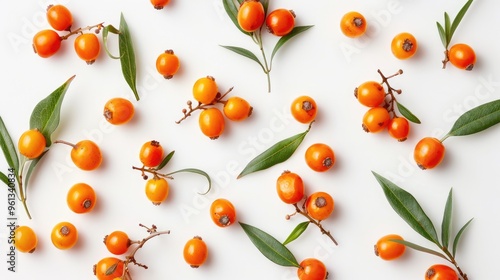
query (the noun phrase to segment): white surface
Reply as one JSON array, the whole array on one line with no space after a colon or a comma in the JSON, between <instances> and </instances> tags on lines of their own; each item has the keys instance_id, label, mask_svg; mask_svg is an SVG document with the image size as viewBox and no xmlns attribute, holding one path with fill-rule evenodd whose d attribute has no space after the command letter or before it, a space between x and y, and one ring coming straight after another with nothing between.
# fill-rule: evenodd
<instances>
[{"instance_id":1,"label":"white surface","mask_svg":"<svg viewBox=\"0 0 500 280\"><path fill-rule=\"evenodd\" d=\"M30 113L35 104L71 76L76 75L63 103L61 123L53 138L76 142L87 138L95 140L104 152L104 163L98 171L84 173L71 163L67 146L52 146L31 182L28 201L34 219L28 220L22 208L17 210L18 224L30 225L38 233L39 245L35 254L17 254L16 273L8 273L6 261L7 227L0 227L1 279L25 279L48 275L53 279L93 279L92 265L109 254L102 242L103 236L114 230L124 230L135 240L146 235L137 223L155 224L161 229L170 229L172 234L151 239L136 255L137 260L148 265L149 269L132 266L133 279L296 279L296 269L275 265L258 252L239 226L219 228L210 221L208 210L211 201L221 196L230 199L237 208L238 220L259 227L282 241L302 218L283 219L293 208L280 202L275 191L275 180L283 170L289 169L303 176L308 193L321 190L330 192L336 201L335 214L324 223L341 245L335 246L313 226L289 247L299 261L307 257L316 257L324 261L333 279L422 279L428 266L445 261L410 249L399 261L385 262L373 255L373 245L380 236L396 232L410 241L435 248L411 229L390 207L370 170L379 172L414 194L439 229L446 197L451 187L454 191L454 232L471 217L475 218L464 236L458 254L458 262L471 279L492 279L496 277L500 210L498 202L499 126L473 136L450 138L445 141L447 153L443 163L435 170L420 171L411 158L414 144L424 136L443 136L460 113L471 107L500 98L499 56L495 40L500 20L496 13L500 7L497 1L474 1L452 41L470 43L479 57L473 72L460 71L451 65L445 70L441 70L442 48L435 21L442 21L444 10L454 16L464 1L321 1L273 0L269 9L283 7L296 11L298 25L316 25L288 43L275 58L272 73L272 93L267 93L265 76L257 64L218 46L235 45L258 51L252 41L238 31L226 15L219 0L172 1L171 5L161 11L154 10L148 1L61 1L73 12L76 27L103 22L117 26L122 11L130 27L137 55L140 102L135 102L137 117L127 125L115 127L106 124L101 113L105 102L114 96L133 97L121 74L119 62L102 54L94 65L88 66L74 54L70 40L64 43L61 52L49 59L42 59L33 53L30 43L33 33L48 26L43 17L44 8L54 1L9 1L1 11L1 59L3 67L0 113L12 137L16 140L28 126ZM365 110L352 96L353 88L367 80L379 80L377 68L389 75L401 68L405 74L391 80L393 86L404 90L399 99L421 119L422 125L413 125L410 139L400 144L385 133L370 136L359 127ZM178 125L173 122L180 118L186 101L192 99L191 88L195 80L206 75L215 76L221 90L234 86L232 94L246 98L254 107L252 118L240 123L227 123L225 135L212 142L199 131L196 114ZM194 167L208 171L214 182L213 190L206 196L195 194L205 188L204 178L195 175L177 174L171 184L171 195L160 207L153 206L144 195L144 182L131 165L139 165L138 152L142 143L153 139L159 140L167 151L177 151L167 170ZM251 158L279 140L303 131L307 127L291 119L288 108L292 100L303 93L312 96L320 104L317 121L294 156L285 163L237 180L236 176ZM75 215L66 206L65 197L70 185L85 181L96 188L99 203L91 214ZM338 161L328 173L315 173L306 166L303 155L307 147L316 142L328 143L335 151ZM79 245L68 251L58 251L50 242L50 229L59 221L71 221L79 228ZM200 269L191 269L182 258L183 244L194 235L201 235L210 249L208 262ZM339 17L351 10L359 11L367 17L370 26L367 35L358 39L344 38L338 27ZM391 55L390 44L393 35L405 31L413 33L420 44L416 56L406 61L398 60ZM164 80L154 69L155 58L165 49L173 49L181 61L181 71L171 80ZM0 188L0 216L6 224L6 188ZM276 38L265 35L265 49L270 54ZM0 159L0 169L6 173L8 166Z\"/></svg>"}]
</instances>

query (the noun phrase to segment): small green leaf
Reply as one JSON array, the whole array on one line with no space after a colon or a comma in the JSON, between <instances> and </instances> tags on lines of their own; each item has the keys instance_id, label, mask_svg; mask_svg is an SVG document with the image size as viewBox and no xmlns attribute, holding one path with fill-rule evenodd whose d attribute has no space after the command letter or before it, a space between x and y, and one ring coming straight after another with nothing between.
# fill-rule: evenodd
<instances>
[{"instance_id":1,"label":"small green leaf","mask_svg":"<svg viewBox=\"0 0 500 280\"><path fill-rule=\"evenodd\" d=\"M199 169L191 168L185 168L187 169L176 170L178 171L171 172L165 175L169 176L177 173L186 172L198 174L203 176L207 179L208 183L208 188L206 192L202 193L199 193L203 195L208 193L211 189L211 179L209 175L205 172Z\"/></svg>"},{"instance_id":2,"label":"small green leaf","mask_svg":"<svg viewBox=\"0 0 500 280\"><path fill-rule=\"evenodd\" d=\"M310 223L308 220L297 225L287 238L283 243L283 245L285 245L297 239L307 228Z\"/></svg>"},{"instance_id":3,"label":"small green leaf","mask_svg":"<svg viewBox=\"0 0 500 280\"><path fill-rule=\"evenodd\" d=\"M112 265L106 270L105 275L109 276L109 275L113 274L116 270L118 265L118 263L115 263Z\"/></svg>"},{"instance_id":4,"label":"small green leaf","mask_svg":"<svg viewBox=\"0 0 500 280\"><path fill-rule=\"evenodd\" d=\"M140 99L136 86L136 69L135 54L133 46L133 43L128 26L122 13L120 17L119 38L119 43L120 59L122 71L124 77L129 86L132 90L134 94L137 101Z\"/></svg>"},{"instance_id":5,"label":"small green leaf","mask_svg":"<svg viewBox=\"0 0 500 280\"><path fill-rule=\"evenodd\" d=\"M448 13L445 12L444 14L445 22L445 26L446 42L448 46L451 40L450 26L451 22Z\"/></svg>"},{"instance_id":6,"label":"small green leaf","mask_svg":"<svg viewBox=\"0 0 500 280\"><path fill-rule=\"evenodd\" d=\"M173 156L175 151L173 151L169 153L155 169L157 170L161 170L171 159Z\"/></svg>"},{"instance_id":7,"label":"small green leaf","mask_svg":"<svg viewBox=\"0 0 500 280\"><path fill-rule=\"evenodd\" d=\"M66 92L75 76L71 76L67 81L41 101L35 106L31 114L30 121L30 129L38 129L44 136L46 140L46 146L48 147L52 144L51 140L51 136L58 126L60 121L60 112L62 103Z\"/></svg>"},{"instance_id":8,"label":"small green leaf","mask_svg":"<svg viewBox=\"0 0 500 280\"><path fill-rule=\"evenodd\" d=\"M31 176L35 168L42 158L49 150L46 150L37 158L29 161L29 166L27 171L26 172L26 173L23 185L24 185L25 200L27 200L28 196L28 192L27 191Z\"/></svg>"},{"instance_id":9,"label":"small green leaf","mask_svg":"<svg viewBox=\"0 0 500 280\"><path fill-rule=\"evenodd\" d=\"M10 184L8 177L4 174L4 173L0 171L0 180L6 184L8 187Z\"/></svg>"},{"instance_id":10,"label":"small green leaf","mask_svg":"<svg viewBox=\"0 0 500 280\"><path fill-rule=\"evenodd\" d=\"M400 113L406 118L410 121L417 124L420 124L421 122L412 112L400 103L397 100L396 102L397 106Z\"/></svg>"},{"instance_id":11,"label":"small green leaf","mask_svg":"<svg viewBox=\"0 0 500 280\"><path fill-rule=\"evenodd\" d=\"M301 143L311 128L312 122L306 131L280 141L275 144L257 156L248 163L243 170L238 176L238 179L248 174L266 169L283 162L290 158L295 151Z\"/></svg>"},{"instance_id":12,"label":"small green leaf","mask_svg":"<svg viewBox=\"0 0 500 280\"><path fill-rule=\"evenodd\" d=\"M258 63L265 72L265 69L263 65L260 61L255 54L248 50L240 47L231 46L227 46L221 45L221 47L225 48L234 52L250 59Z\"/></svg>"},{"instance_id":13,"label":"small green leaf","mask_svg":"<svg viewBox=\"0 0 500 280\"><path fill-rule=\"evenodd\" d=\"M115 59L120 59L120 56L113 56L109 50L107 42L108 40L108 36L109 32L116 34L120 34L119 30L115 28L115 27L111 25L108 25L103 28L102 36L103 40L103 45L106 52L110 58Z\"/></svg>"},{"instance_id":14,"label":"small green leaf","mask_svg":"<svg viewBox=\"0 0 500 280\"><path fill-rule=\"evenodd\" d=\"M296 259L286 246L281 243L272 236L265 232L257 228L250 225L239 222L244 231L259 251L267 258L273 262L279 265L284 266L288 266L299 267L299 264Z\"/></svg>"},{"instance_id":15,"label":"small green leaf","mask_svg":"<svg viewBox=\"0 0 500 280\"><path fill-rule=\"evenodd\" d=\"M500 99L498 100L492 101L476 107L466 112L459 117L456 121L451 129L445 137L446 138L450 136L463 136L472 134L480 132L500 122Z\"/></svg>"},{"instance_id":16,"label":"small green leaf","mask_svg":"<svg viewBox=\"0 0 500 280\"><path fill-rule=\"evenodd\" d=\"M450 233L450 229L452 220L452 190L451 188L445 205L445 208L443 216L441 231L442 237L442 243L443 247L447 248L449 244Z\"/></svg>"},{"instance_id":17,"label":"small green leaf","mask_svg":"<svg viewBox=\"0 0 500 280\"><path fill-rule=\"evenodd\" d=\"M446 49L448 48L447 35L442 25L438 22L436 22L438 30L439 35L442 43L443 45Z\"/></svg>"},{"instance_id":18,"label":"small green leaf","mask_svg":"<svg viewBox=\"0 0 500 280\"><path fill-rule=\"evenodd\" d=\"M274 57L280 48L287 42L292 38L301 33L313 27L313 25L309 25L311 26L297 26L288 34L280 38L276 44L272 52L270 62L271 66Z\"/></svg>"},{"instance_id":19,"label":"small green leaf","mask_svg":"<svg viewBox=\"0 0 500 280\"><path fill-rule=\"evenodd\" d=\"M460 239L465 230L469 225L472 221L474 219L470 219L458 232L455 238L454 237L453 248L452 255L455 256L456 254L456 253Z\"/></svg>"},{"instance_id":20,"label":"small green leaf","mask_svg":"<svg viewBox=\"0 0 500 280\"><path fill-rule=\"evenodd\" d=\"M474 0L470 0L465 3L465 4L457 14L452 23L450 28L449 35L450 41L455 31L459 25L464 16L469 8L473 1Z\"/></svg>"},{"instance_id":21,"label":"small green leaf","mask_svg":"<svg viewBox=\"0 0 500 280\"><path fill-rule=\"evenodd\" d=\"M443 254L434 250L418 245L414 243L403 240L397 239L391 239L390 241L397 243L403 244L404 245L415 250L431 254L442 258L448 260L448 258Z\"/></svg>"},{"instance_id":22,"label":"small green leaf","mask_svg":"<svg viewBox=\"0 0 500 280\"><path fill-rule=\"evenodd\" d=\"M269 0L260 0L260 1L262 4L264 8L265 13L263 13L267 15L267 13L269 4Z\"/></svg>"},{"instance_id":23,"label":"small green leaf","mask_svg":"<svg viewBox=\"0 0 500 280\"><path fill-rule=\"evenodd\" d=\"M1 117L0 118L0 145L3 152L6 160L9 167L13 168L16 175L16 177L18 177L17 175L19 171L19 160L16 148L8 131Z\"/></svg>"},{"instance_id":24,"label":"small green leaf","mask_svg":"<svg viewBox=\"0 0 500 280\"><path fill-rule=\"evenodd\" d=\"M223 5L226 12L236 27L243 33L251 37L251 33L244 31L239 25L238 20L237 22L237 17L239 6L232 0L221 0L223 1ZM243 2L240 0L238 0L238 4L240 4Z\"/></svg>"},{"instance_id":25,"label":"small green leaf","mask_svg":"<svg viewBox=\"0 0 500 280\"><path fill-rule=\"evenodd\" d=\"M425 238L434 243L439 245L437 234L434 226L429 218L423 210L416 199L411 194L380 175L372 171L372 172L381 186L389 203L398 215L414 229L414 230Z\"/></svg>"}]
</instances>

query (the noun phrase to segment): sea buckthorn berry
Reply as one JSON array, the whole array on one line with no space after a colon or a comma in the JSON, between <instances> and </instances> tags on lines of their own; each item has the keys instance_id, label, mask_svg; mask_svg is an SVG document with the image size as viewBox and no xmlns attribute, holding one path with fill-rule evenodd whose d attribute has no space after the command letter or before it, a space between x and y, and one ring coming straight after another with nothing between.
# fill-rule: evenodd
<instances>
[{"instance_id":1,"label":"sea buckthorn berry","mask_svg":"<svg viewBox=\"0 0 500 280\"><path fill-rule=\"evenodd\" d=\"M365 17L358 12L352 11L345 14L342 18L340 22L340 27L343 34L348 37L353 38L361 36L366 32L367 25Z\"/></svg>"},{"instance_id":2,"label":"sea buckthorn berry","mask_svg":"<svg viewBox=\"0 0 500 280\"><path fill-rule=\"evenodd\" d=\"M180 62L178 57L174 54L173 50L166 50L166 51L158 56L156 62L156 68L158 72L159 73L166 79L171 79L178 71L180 67Z\"/></svg>"},{"instance_id":3,"label":"sea buckthorn berry","mask_svg":"<svg viewBox=\"0 0 500 280\"><path fill-rule=\"evenodd\" d=\"M74 47L75 51L80 58L90 65L94 63L100 53L100 43L98 37L93 33L85 33L80 35L75 39L74 43Z\"/></svg>"},{"instance_id":4,"label":"sea buckthorn berry","mask_svg":"<svg viewBox=\"0 0 500 280\"><path fill-rule=\"evenodd\" d=\"M399 59L407 59L411 57L416 53L418 46L417 42L415 38L412 34L405 32L396 35L393 39L391 43L391 49L394 56Z\"/></svg>"},{"instance_id":5,"label":"sea buckthorn berry","mask_svg":"<svg viewBox=\"0 0 500 280\"><path fill-rule=\"evenodd\" d=\"M46 140L43 134L37 129L32 129L24 132L19 139L18 144L18 149L20 154L30 159L38 158L42 154L45 149L46 145Z\"/></svg>"},{"instance_id":6,"label":"sea buckthorn berry","mask_svg":"<svg viewBox=\"0 0 500 280\"><path fill-rule=\"evenodd\" d=\"M335 155L333 150L328 145L321 143L315 143L308 147L305 153L305 159L308 166L313 170L319 172L324 172L332 168L335 163Z\"/></svg>"},{"instance_id":7,"label":"sea buckthorn berry","mask_svg":"<svg viewBox=\"0 0 500 280\"><path fill-rule=\"evenodd\" d=\"M79 214L83 213L87 213L91 211L94 207L96 202L96 194L94 190L90 185L83 183L77 183L70 188L67 194L67 204L70 209L74 212Z\"/></svg>"},{"instance_id":8,"label":"sea buckthorn berry","mask_svg":"<svg viewBox=\"0 0 500 280\"><path fill-rule=\"evenodd\" d=\"M410 125L407 119L403 117L395 117L390 120L390 121L388 125L388 131L391 136L401 142L406 140L409 134L410 130Z\"/></svg>"},{"instance_id":9,"label":"sea buckthorn berry","mask_svg":"<svg viewBox=\"0 0 500 280\"><path fill-rule=\"evenodd\" d=\"M37 236L33 229L27 226L17 226L14 232L14 243L15 247L19 252L26 253L33 253L36 249L38 242Z\"/></svg>"},{"instance_id":10,"label":"sea buckthorn berry","mask_svg":"<svg viewBox=\"0 0 500 280\"><path fill-rule=\"evenodd\" d=\"M199 126L203 134L207 136L213 140L217 139L223 132L225 127L225 122L224 117L222 113L219 109L215 108L209 108L202 111L199 115Z\"/></svg>"},{"instance_id":11,"label":"sea buckthorn berry","mask_svg":"<svg viewBox=\"0 0 500 280\"><path fill-rule=\"evenodd\" d=\"M223 108L223 112L224 114L229 120L234 121L240 121L244 120L250 116L253 110L252 106L244 99L236 96L228 98L228 99L225 103Z\"/></svg>"},{"instance_id":12,"label":"sea buckthorn berry","mask_svg":"<svg viewBox=\"0 0 500 280\"><path fill-rule=\"evenodd\" d=\"M376 133L381 131L387 127L391 118L389 113L387 109L382 107L373 107L368 110L363 117L363 121L362 126L363 130L366 132Z\"/></svg>"},{"instance_id":13,"label":"sea buckthorn berry","mask_svg":"<svg viewBox=\"0 0 500 280\"><path fill-rule=\"evenodd\" d=\"M273 34L277 36L284 36L290 33L294 29L295 25L295 14L292 10L284 9L277 9L268 14L266 18L266 26L268 31Z\"/></svg>"},{"instance_id":14,"label":"sea buckthorn berry","mask_svg":"<svg viewBox=\"0 0 500 280\"><path fill-rule=\"evenodd\" d=\"M165 201L168 196L169 192L169 185L165 178L158 177L156 176L151 179L150 179L146 182L145 191L147 198L155 205L159 205L164 201Z\"/></svg>"},{"instance_id":15,"label":"sea buckthorn berry","mask_svg":"<svg viewBox=\"0 0 500 280\"><path fill-rule=\"evenodd\" d=\"M375 81L368 81L363 83L356 88L355 87L354 95L362 105L369 107L375 107L379 106L383 103L386 96L386 92L383 86L379 83Z\"/></svg>"},{"instance_id":16,"label":"sea buckthorn berry","mask_svg":"<svg viewBox=\"0 0 500 280\"><path fill-rule=\"evenodd\" d=\"M428 268L425 274L425 280L459 280L458 275L456 271L452 268L446 265L440 264L435 264Z\"/></svg>"},{"instance_id":17,"label":"sea buckthorn berry","mask_svg":"<svg viewBox=\"0 0 500 280\"><path fill-rule=\"evenodd\" d=\"M291 111L292 115L295 119L301 123L309 123L315 120L317 112L317 107L316 103L314 99L308 96L300 96L294 100L291 105Z\"/></svg>"},{"instance_id":18,"label":"sea buckthorn berry","mask_svg":"<svg viewBox=\"0 0 500 280\"><path fill-rule=\"evenodd\" d=\"M106 120L110 123L115 125L119 125L127 123L131 120L135 113L134 105L128 99L117 97L109 100L105 103L103 114Z\"/></svg>"},{"instance_id":19,"label":"sea buckthorn berry","mask_svg":"<svg viewBox=\"0 0 500 280\"><path fill-rule=\"evenodd\" d=\"M211 104L215 99L218 93L218 87L216 83L214 78L210 76L209 76L198 79L193 86L193 95L194 99L203 104Z\"/></svg>"},{"instance_id":20,"label":"sea buckthorn berry","mask_svg":"<svg viewBox=\"0 0 500 280\"><path fill-rule=\"evenodd\" d=\"M35 53L36 53L43 58L47 58L55 54L60 48L62 40L58 33L56 31L49 29L45 29L47 30L42 30L35 34L33 38L33 43L32 45Z\"/></svg>"},{"instance_id":21,"label":"sea buckthorn berry","mask_svg":"<svg viewBox=\"0 0 500 280\"><path fill-rule=\"evenodd\" d=\"M64 141L59 140L54 143L62 143L68 145L72 147L71 154L71 158L74 164L79 168L86 171L96 170L101 164L103 159L101 151L97 144L90 140L84 140L80 141L74 144Z\"/></svg>"},{"instance_id":22,"label":"sea buckthorn berry","mask_svg":"<svg viewBox=\"0 0 500 280\"><path fill-rule=\"evenodd\" d=\"M72 14L65 6L61 5L49 5L47 9L47 20L52 28L59 31L70 31L71 27L73 23L73 19Z\"/></svg>"},{"instance_id":23,"label":"sea buckthorn berry","mask_svg":"<svg viewBox=\"0 0 500 280\"><path fill-rule=\"evenodd\" d=\"M115 280L123 275L124 267L124 262L118 258L112 257L108 257L101 259L98 263L94 265L93 270L94 274L98 280Z\"/></svg>"},{"instance_id":24,"label":"sea buckthorn berry","mask_svg":"<svg viewBox=\"0 0 500 280\"><path fill-rule=\"evenodd\" d=\"M288 171L284 171L277 179L276 187L279 198L285 203L290 204L294 204L300 202L304 197L305 189L304 184L302 178L298 174Z\"/></svg>"},{"instance_id":25,"label":"sea buckthorn berry","mask_svg":"<svg viewBox=\"0 0 500 280\"><path fill-rule=\"evenodd\" d=\"M304 259L299 265L299 269L298 267L297 273L299 280L322 280L327 279L328 274L325 266L324 263L317 259L313 258L306 258L308 259Z\"/></svg>"},{"instance_id":26,"label":"sea buckthorn berry","mask_svg":"<svg viewBox=\"0 0 500 280\"><path fill-rule=\"evenodd\" d=\"M404 240L402 237L396 234L390 234L384 236L380 238L374 246L374 254L384 260L393 260L398 258L402 256L406 250L406 246L400 243L395 242L391 240Z\"/></svg>"},{"instance_id":27,"label":"sea buckthorn berry","mask_svg":"<svg viewBox=\"0 0 500 280\"><path fill-rule=\"evenodd\" d=\"M107 234L104 238L104 243L109 252L116 255L121 255L127 252L127 251L131 244L131 241L126 233L122 231L114 231L108 235Z\"/></svg>"},{"instance_id":28,"label":"sea buckthorn berry","mask_svg":"<svg viewBox=\"0 0 500 280\"><path fill-rule=\"evenodd\" d=\"M232 225L236 220L236 212L234 207L232 203L226 199L220 198L213 201L210 208L210 214L211 218L216 225L220 227L224 227Z\"/></svg>"},{"instance_id":29,"label":"sea buckthorn berry","mask_svg":"<svg viewBox=\"0 0 500 280\"><path fill-rule=\"evenodd\" d=\"M184 259L192 268L197 268L204 264L207 258L208 254L208 248L205 242L199 236L195 236L195 237L187 241L184 247L183 252Z\"/></svg>"},{"instance_id":30,"label":"sea buckthorn berry","mask_svg":"<svg viewBox=\"0 0 500 280\"><path fill-rule=\"evenodd\" d=\"M439 165L444 157L445 153L445 147L439 139L431 137L425 137L418 142L415 147L414 152L414 159L419 167L424 170L427 169L431 169Z\"/></svg>"},{"instance_id":31,"label":"sea buckthorn berry","mask_svg":"<svg viewBox=\"0 0 500 280\"><path fill-rule=\"evenodd\" d=\"M170 0L150 0L151 4L153 5L155 9L160 10L164 8L165 6L169 4Z\"/></svg>"},{"instance_id":32,"label":"sea buckthorn berry","mask_svg":"<svg viewBox=\"0 0 500 280\"><path fill-rule=\"evenodd\" d=\"M455 44L449 50L447 55L450 62L456 67L460 69L472 70L476 62L476 55L473 49L469 45L465 44Z\"/></svg>"},{"instance_id":33,"label":"sea buckthorn berry","mask_svg":"<svg viewBox=\"0 0 500 280\"><path fill-rule=\"evenodd\" d=\"M159 165L163 159L164 152L163 148L158 141L153 140L145 143L142 146L139 153L140 160L144 166L149 167L155 167Z\"/></svg>"},{"instance_id":34,"label":"sea buckthorn berry","mask_svg":"<svg viewBox=\"0 0 500 280\"><path fill-rule=\"evenodd\" d=\"M308 214L313 218L317 220L324 220L330 216L334 209L334 201L332 197L328 193L324 192L315 192L308 197L306 201L306 209Z\"/></svg>"},{"instance_id":35,"label":"sea buckthorn berry","mask_svg":"<svg viewBox=\"0 0 500 280\"><path fill-rule=\"evenodd\" d=\"M51 239L54 246L59 249L64 250L72 248L76 244L78 240L78 232L76 228L72 223L66 222L61 222L55 225L51 233Z\"/></svg>"},{"instance_id":36,"label":"sea buckthorn berry","mask_svg":"<svg viewBox=\"0 0 500 280\"><path fill-rule=\"evenodd\" d=\"M237 20L241 29L247 32L253 32L259 29L263 24L265 20L265 13L264 8L261 2L257 0L245 0L240 6L237 16Z\"/></svg>"}]
</instances>

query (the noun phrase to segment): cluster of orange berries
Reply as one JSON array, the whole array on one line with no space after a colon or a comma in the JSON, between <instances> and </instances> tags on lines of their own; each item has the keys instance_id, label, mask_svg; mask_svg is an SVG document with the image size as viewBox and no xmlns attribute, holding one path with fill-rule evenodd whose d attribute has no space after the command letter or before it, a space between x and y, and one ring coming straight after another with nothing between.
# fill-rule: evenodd
<instances>
[{"instance_id":1,"label":"cluster of orange berries","mask_svg":"<svg viewBox=\"0 0 500 280\"><path fill-rule=\"evenodd\" d=\"M59 4L57 5L49 5L47 9L47 21L53 29L48 29L42 30L35 34L33 38L33 49L40 57L47 58L57 53L60 48L63 41L73 35L78 34L74 41L74 48L77 55L88 64L92 64L98 57L101 49L100 42L96 34L98 33L103 26L99 24L87 27L83 29L79 28L72 32L73 18L71 11L64 6ZM64 31L69 32L62 36L56 31ZM84 30L89 31L94 28L96 28L95 33L87 32L84 33Z\"/></svg>"},{"instance_id":2,"label":"cluster of orange berries","mask_svg":"<svg viewBox=\"0 0 500 280\"><path fill-rule=\"evenodd\" d=\"M239 25L241 29L247 32L254 32L260 29L265 24L268 31L277 36L284 36L290 33L295 28L295 13L291 10L281 8L273 10L266 16L263 4L257 0L244 0L241 4L238 10L237 19Z\"/></svg>"}]
</instances>

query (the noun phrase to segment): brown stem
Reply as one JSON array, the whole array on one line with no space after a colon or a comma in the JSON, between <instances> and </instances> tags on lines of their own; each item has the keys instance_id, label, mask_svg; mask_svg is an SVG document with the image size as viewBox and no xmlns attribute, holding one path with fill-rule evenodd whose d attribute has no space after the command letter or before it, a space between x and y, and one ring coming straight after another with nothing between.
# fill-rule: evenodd
<instances>
[{"instance_id":1,"label":"brown stem","mask_svg":"<svg viewBox=\"0 0 500 280\"><path fill-rule=\"evenodd\" d=\"M69 142L62 140L58 140L54 141L54 143L59 144L65 144L70 146L74 148L76 148L76 145L70 142Z\"/></svg>"},{"instance_id":2,"label":"brown stem","mask_svg":"<svg viewBox=\"0 0 500 280\"><path fill-rule=\"evenodd\" d=\"M188 107L187 109L183 108L182 113L185 115L180 119L174 123L179 124L193 113L194 111L199 110L206 109L218 103L226 104L226 101L222 99L230 92L234 89L231 87L223 94L218 93L215 99L212 103L208 104L202 104L200 101L196 107L192 107L192 101L187 101L187 105Z\"/></svg>"},{"instance_id":3,"label":"brown stem","mask_svg":"<svg viewBox=\"0 0 500 280\"><path fill-rule=\"evenodd\" d=\"M462 279L463 280L468 280L468 278L467 274L462 271L453 255L452 255L446 247L442 247L443 252L449 257L448 261L455 266L455 267L459 273Z\"/></svg>"},{"instance_id":4,"label":"brown stem","mask_svg":"<svg viewBox=\"0 0 500 280\"><path fill-rule=\"evenodd\" d=\"M140 167L133 166L131 167L135 170L138 170L142 172L142 176L144 180L148 179L148 176L144 173L150 173L154 175L156 177L162 177L168 179L174 179L171 175L160 173L155 169L154 168L150 168Z\"/></svg>"},{"instance_id":5,"label":"brown stem","mask_svg":"<svg viewBox=\"0 0 500 280\"><path fill-rule=\"evenodd\" d=\"M65 40L69 38L71 36L80 33L80 34L84 32L83 31L87 30L89 31L93 29L94 28L96 28L96 33L99 33L100 31L103 27L104 22L94 25L76 29L77 30L72 31L67 34L63 36L61 36L61 40Z\"/></svg>"},{"instance_id":6,"label":"brown stem","mask_svg":"<svg viewBox=\"0 0 500 280\"><path fill-rule=\"evenodd\" d=\"M389 79L399 75L403 74L403 70L399 70L394 74L386 77L381 71L379 68L377 71L381 77L382 79L382 84L385 84L387 87L387 94L386 94L388 97L390 99L386 101L384 106L393 117L397 117L395 107L396 98L394 93L401 94L403 90L399 89L396 89L390 85L388 81Z\"/></svg>"},{"instance_id":7,"label":"brown stem","mask_svg":"<svg viewBox=\"0 0 500 280\"><path fill-rule=\"evenodd\" d=\"M295 204L293 204L296 210L296 213L298 213L302 215L307 218L310 222L311 223L315 225L320 229L321 233L326 235L332 240L335 245L338 245L337 241L334 238L330 232L325 229L324 228L321 224L320 221L318 221L312 218L305 210L301 210L298 206L296 202ZM291 214L293 215L287 215L288 219L289 218L295 214Z\"/></svg>"},{"instance_id":8,"label":"brown stem","mask_svg":"<svg viewBox=\"0 0 500 280\"><path fill-rule=\"evenodd\" d=\"M444 52L445 57L442 61L443 67L442 65L442 69L445 69L447 64L449 61L449 52L447 48Z\"/></svg>"}]
</instances>

